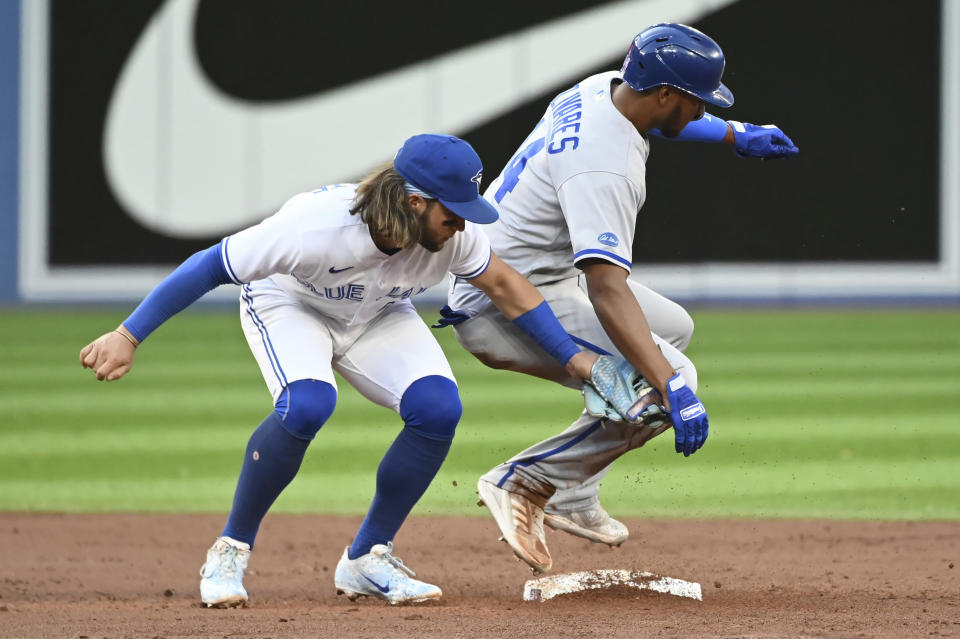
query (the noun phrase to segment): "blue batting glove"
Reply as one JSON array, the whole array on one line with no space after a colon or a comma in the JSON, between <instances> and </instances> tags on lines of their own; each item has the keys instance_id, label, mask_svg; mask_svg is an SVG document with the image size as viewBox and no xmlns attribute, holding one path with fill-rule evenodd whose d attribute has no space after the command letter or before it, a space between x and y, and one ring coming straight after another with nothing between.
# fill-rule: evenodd
<instances>
[{"instance_id":1,"label":"blue batting glove","mask_svg":"<svg viewBox=\"0 0 960 639\"><path fill-rule=\"evenodd\" d=\"M784 158L796 156L800 151L790 139L780 128L772 124L760 126L748 123L743 123L731 120L727 122L734 130L735 153L741 157L778 158Z\"/></svg>"},{"instance_id":2,"label":"blue batting glove","mask_svg":"<svg viewBox=\"0 0 960 639\"><path fill-rule=\"evenodd\" d=\"M677 453L682 452L685 457L695 453L705 442L708 435L708 420L705 408L692 391L687 385L682 375L678 373L667 382L667 394L670 407L670 412L675 432L675 449Z\"/></svg>"}]
</instances>

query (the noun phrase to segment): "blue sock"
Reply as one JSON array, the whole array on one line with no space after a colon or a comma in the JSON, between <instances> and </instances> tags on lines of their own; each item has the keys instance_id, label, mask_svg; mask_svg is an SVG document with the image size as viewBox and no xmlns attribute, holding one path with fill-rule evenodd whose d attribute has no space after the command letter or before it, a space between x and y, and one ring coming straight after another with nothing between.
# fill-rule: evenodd
<instances>
[{"instance_id":1,"label":"blue sock","mask_svg":"<svg viewBox=\"0 0 960 639\"><path fill-rule=\"evenodd\" d=\"M260 523L274 501L297 473L304 457L305 452L310 442L293 436L282 426L283 422L275 411L271 413L252 434L248 443L230 514L222 535L253 545Z\"/></svg>"},{"instance_id":2,"label":"blue sock","mask_svg":"<svg viewBox=\"0 0 960 639\"><path fill-rule=\"evenodd\" d=\"M372 545L391 542L409 513L426 490L441 466L449 450L462 410L456 385L453 381L441 376L430 376L415 381L404 394L399 408L405 425L383 458L378 468L375 495L370 508L348 552L348 558L355 559L370 552Z\"/></svg>"},{"instance_id":3,"label":"blue sock","mask_svg":"<svg viewBox=\"0 0 960 639\"><path fill-rule=\"evenodd\" d=\"M439 469L452 442L429 439L409 427L404 427L380 463L377 474L376 491L372 504L348 552L348 558L354 559L370 552L371 547L376 544L385 544L392 540L413 507L426 490Z\"/></svg>"}]
</instances>

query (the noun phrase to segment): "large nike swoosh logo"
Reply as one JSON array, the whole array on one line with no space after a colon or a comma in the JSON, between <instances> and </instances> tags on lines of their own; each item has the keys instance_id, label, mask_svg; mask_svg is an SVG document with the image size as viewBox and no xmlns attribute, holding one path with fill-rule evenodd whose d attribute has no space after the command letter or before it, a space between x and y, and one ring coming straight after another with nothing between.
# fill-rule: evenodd
<instances>
[{"instance_id":1,"label":"large nike swoosh logo","mask_svg":"<svg viewBox=\"0 0 960 639\"><path fill-rule=\"evenodd\" d=\"M322 185L357 178L374 165L390 159L408 136L421 132L461 133L500 115L542 93L625 53L635 32L652 23L667 20L691 22L736 0L629 0L605 5L445 54L310 97L278 103L253 104L223 95L205 76L193 51L192 26L198 0L168 0L151 20L121 71L108 108L103 148L106 178L116 197L138 223L161 234L181 238L214 237L254 223L277 208L287 197Z\"/></svg>"}]
</instances>

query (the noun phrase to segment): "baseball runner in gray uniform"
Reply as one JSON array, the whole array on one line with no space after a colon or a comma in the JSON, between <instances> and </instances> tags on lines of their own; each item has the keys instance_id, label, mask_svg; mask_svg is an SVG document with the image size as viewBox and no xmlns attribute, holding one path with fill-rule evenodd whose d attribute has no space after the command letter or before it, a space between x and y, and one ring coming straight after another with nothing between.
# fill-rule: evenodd
<instances>
[{"instance_id":1,"label":"baseball runner in gray uniform","mask_svg":"<svg viewBox=\"0 0 960 639\"><path fill-rule=\"evenodd\" d=\"M539 122L483 196L499 210L499 220L485 229L495 253L537 286L570 336L584 350L623 356L655 389L675 426L676 452L691 455L707 440L707 412L695 395L698 383L696 367L684 353L693 335L693 320L681 306L630 279L636 217L645 199L645 166L650 150L648 136L734 144L737 155L768 158L790 157L799 151L777 126L728 122L705 113L705 102L723 108L733 104L733 94L721 82L725 61L719 46L705 34L681 24L659 24L642 31L633 41L621 71L593 75L555 97ZM670 420L651 428L597 417L585 411L565 431L528 448L483 475L477 488L514 552L537 572L549 570L553 563L545 541L543 524L614 547L628 538L627 526L609 516L598 501L599 483L615 459L670 428ZM536 375L577 389L581 386L539 346L510 323L483 292L460 278L453 280L442 323L454 325L459 342L488 366Z\"/></svg>"}]
</instances>

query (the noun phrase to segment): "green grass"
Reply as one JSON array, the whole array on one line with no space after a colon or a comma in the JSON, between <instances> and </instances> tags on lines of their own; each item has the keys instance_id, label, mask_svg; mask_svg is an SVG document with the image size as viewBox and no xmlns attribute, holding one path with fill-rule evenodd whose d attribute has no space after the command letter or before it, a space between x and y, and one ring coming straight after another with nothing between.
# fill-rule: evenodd
<instances>
[{"instance_id":1,"label":"green grass","mask_svg":"<svg viewBox=\"0 0 960 639\"><path fill-rule=\"evenodd\" d=\"M606 507L622 516L959 519L960 511L960 313L954 311L863 311L696 311L697 332L690 353L700 370L700 396L710 411L711 437L704 449L688 459L674 453L670 433L619 459L604 483L602 494ZM235 311L203 311L182 313L153 335L138 352L133 374L117 383L99 383L77 363L80 347L124 318L127 309L105 312L70 310L0 310L0 510L105 511L227 511L247 437L270 408L270 398L244 342ZM419 514L484 514L475 505L475 480L481 473L526 446L566 427L581 409L579 394L543 381L483 368L455 343L451 329L436 332L459 379L465 412L447 462L415 512ZM365 400L343 382L337 410L310 448L300 474L274 506L277 511L361 514L372 496L375 467L400 426L398 416Z\"/></svg>"}]
</instances>

